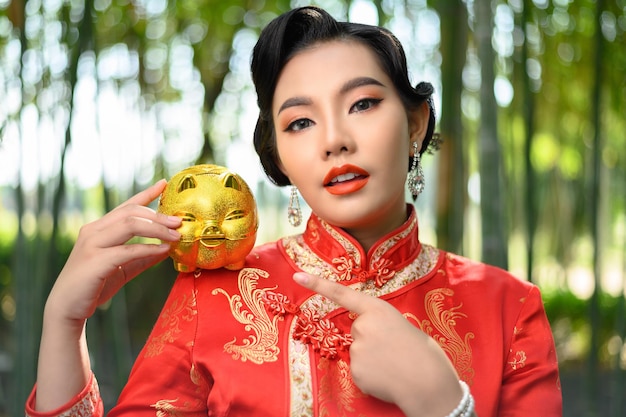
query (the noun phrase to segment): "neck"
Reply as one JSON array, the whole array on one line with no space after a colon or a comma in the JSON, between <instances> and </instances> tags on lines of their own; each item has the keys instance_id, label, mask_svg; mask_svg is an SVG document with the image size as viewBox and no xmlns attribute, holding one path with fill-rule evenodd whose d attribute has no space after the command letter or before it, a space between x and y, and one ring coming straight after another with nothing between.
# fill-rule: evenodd
<instances>
[{"instance_id":1,"label":"neck","mask_svg":"<svg viewBox=\"0 0 626 417\"><path fill-rule=\"evenodd\" d=\"M356 228L351 228L347 227L343 229L355 239L362 247L365 253L366 253L384 236L400 227L408 218L408 213L405 208L403 216L391 216L382 220L378 219L370 224Z\"/></svg>"}]
</instances>

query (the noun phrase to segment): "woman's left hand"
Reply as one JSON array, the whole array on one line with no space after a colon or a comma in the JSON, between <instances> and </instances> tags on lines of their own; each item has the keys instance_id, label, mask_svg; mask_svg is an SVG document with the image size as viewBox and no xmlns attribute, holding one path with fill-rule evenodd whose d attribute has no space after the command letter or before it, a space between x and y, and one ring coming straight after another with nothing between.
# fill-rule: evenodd
<instances>
[{"instance_id":1,"label":"woman's left hand","mask_svg":"<svg viewBox=\"0 0 626 417\"><path fill-rule=\"evenodd\" d=\"M455 369L440 346L430 337L406 320L399 311L386 301L356 291L348 287L304 273L296 273L293 278L297 283L322 295L357 315L351 330L353 342L350 348L350 357L352 378L361 391L385 401L395 403L409 416L445 416L455 408L463 395Z\"/></svg>"}]
</instances>

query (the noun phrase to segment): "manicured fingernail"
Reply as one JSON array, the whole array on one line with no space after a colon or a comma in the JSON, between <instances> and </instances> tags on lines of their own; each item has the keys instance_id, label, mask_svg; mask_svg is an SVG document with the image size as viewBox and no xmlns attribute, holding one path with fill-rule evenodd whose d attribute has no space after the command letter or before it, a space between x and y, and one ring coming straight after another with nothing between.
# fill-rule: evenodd
<instances>
[{"instance_id":1,"label":"manicured fingernail","mask_svg":"<svg viewBox=\"0 0 626 417\"><path fill-rule=\"evenodd\" d=\"M172 236L177 239L180 239L181 235L178 231L171 229L169 229L169 234Z\"/></svg>"},{"instance_id":2,"label":"manicured fingernail","mask_svg":"<svg viewBox=\"0 0 626 417\"><path fill-rule=\"evenodd\" d=\"M298 273L294 273L293 278L297 283L302 285L306 285L309 283L310 279L309 275L305 273L301 272L296 272Z\"/></svg>"},{"instance_id":3,"label":"manicured fingernail","mask_svg":"<svg viewBox=\"0 0 626 417\"><path fill-rule=\"evenodd\" d=\"M167 220L170 222L175 223L179 223L181 221L180 217L176 216L167 216Z\"/></svg>"}]
</instances>

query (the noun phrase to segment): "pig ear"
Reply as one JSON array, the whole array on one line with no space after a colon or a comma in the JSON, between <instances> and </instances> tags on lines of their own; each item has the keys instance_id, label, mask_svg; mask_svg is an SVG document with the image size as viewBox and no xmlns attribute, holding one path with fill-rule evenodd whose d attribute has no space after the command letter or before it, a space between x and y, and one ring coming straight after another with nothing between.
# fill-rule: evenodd
<instances>
[{"instance_id":1,"label":"pig ear","mask_svg":"<svg viewBox=\"0 0 626 417\"><path fill-rule=\"evenodd\" d=\"M232 174L228 173L224 178L223 183L226 188L232 188L238 191L241 191L242 189L240 182L237 177Z\"/></svg>"},{"instance_id":2,"label":"pig ear","mask_svg":"<svg viewBox=\"0 0 626 417\"><path fill-rule=\"evenodd\" d=\"M197 186L195 178L193 175L186 175L180 182L177 189L178 193L180 193L188 189L193 189Z\"/></svg>"}]
</instances>

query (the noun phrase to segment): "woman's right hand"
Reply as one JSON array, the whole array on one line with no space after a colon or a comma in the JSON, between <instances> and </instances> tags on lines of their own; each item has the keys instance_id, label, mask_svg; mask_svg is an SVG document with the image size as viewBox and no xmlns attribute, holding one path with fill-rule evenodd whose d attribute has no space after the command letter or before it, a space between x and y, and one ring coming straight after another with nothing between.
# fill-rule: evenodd
<instances>
[{"instance_id":1,"label":"woman's right hand","mask_svg":"<svg viewBox=\"0 0 626 417\"><path fill-rule=\"evenodd\" d=\"M38 363L37 386L34 409L41 412L47 412L63 406L86 387L91 374L90 362L85 333L85 322L94 312L97 307L115 295L123 285L148 268L167 257L170 242L180 239L180 235L176 230L181 224L180 218L158 213L146 206L158 197L165 187L166 181L162 180L134 196L101 218L82 227L70 256L55 283L46 303ZM155 238L161 240L161 244L128 242L135 237Z\"/></svg>"},{"instance_id":2,"label":"woman's right hand","mask_svg":"<svg viewBox=\"0 0 626 417\"><path fill-rule=\"evenodd\" d=\"M162 180L134 196L99 219L82 227L69 258L57 279L46 303L46 315L81 326L94 313L95 309L116 294L123 285L151 266L166 258L169 248L169 243L180 239L180 235L176 230L181 224L180 218L155 212L146 206L158 197L166 185L166 181ZM162 244L128 242L135 237L155 238L161 240Z\"/></svg>"}]
</instances>

